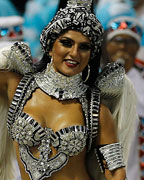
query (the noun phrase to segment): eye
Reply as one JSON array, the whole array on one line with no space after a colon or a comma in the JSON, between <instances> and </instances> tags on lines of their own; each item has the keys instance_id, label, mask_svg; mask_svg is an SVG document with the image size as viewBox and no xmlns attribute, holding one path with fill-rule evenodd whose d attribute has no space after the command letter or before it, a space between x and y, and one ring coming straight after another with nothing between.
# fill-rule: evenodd
<instances>
[{"instance_id":1,"label":"eye","mask_svg":"<svg viewBox=\"0 0 144 180\"><path fill-rule=\"evenodd\" d=\"M86 43L81 43L83 44L80 44L79 48L82 50L87 51L91 50L91 46L90 45Z\"/></svg>"},{"instance_id":2,"label":"eye","mask_svg":"<svg viewBox=\"0 0 144 180\"><path fill-rule=\"evenodd\" d=\"M72 42L69 40L65 39L61 39L59 42L64 46L70 48L72 46Z\"/></svg>"}]
</instances>

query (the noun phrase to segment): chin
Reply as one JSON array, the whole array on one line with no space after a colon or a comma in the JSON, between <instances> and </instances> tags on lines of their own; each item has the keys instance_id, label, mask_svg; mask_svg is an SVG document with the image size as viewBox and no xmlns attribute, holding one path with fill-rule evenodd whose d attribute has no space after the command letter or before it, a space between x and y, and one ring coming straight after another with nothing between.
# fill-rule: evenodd
<instances>
[{"instance_id":1,"label":"chin","mask_svg":"<svg viewBox=\"0 0 144 180\"><path fill-rule=\"evenodd\" d=\"M63 73L63 75L70 77L71 76L73 76L79 73Z\"/></svg>"},{"instance_id":2,"label":"chin","mask_svg":"<svg viewBox=\"0 0 144 180\"><path fill-rule=\"evenodd\" d=\"M76 72L64 71L66 72L62 71L64 72L59 72L62 74L69 77L72 76L73 76L79 73L80 72Z\"/></svg>"},{"instance_id":3,"label":"chin","mask_svg":"<svg viewBox=\"0 0 144 180\"><path fill-rule=\"evenodd\" d=\"M58 72L66 76L73 76L81 72L73 69L64 69L62 70L61 70Z\"/></svg>"}]
</instances>

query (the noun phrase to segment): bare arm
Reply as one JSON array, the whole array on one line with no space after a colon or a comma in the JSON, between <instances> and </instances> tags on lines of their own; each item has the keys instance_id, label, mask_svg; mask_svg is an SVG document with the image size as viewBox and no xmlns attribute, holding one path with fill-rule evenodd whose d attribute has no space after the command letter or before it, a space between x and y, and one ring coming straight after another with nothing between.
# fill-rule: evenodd
<instances>
[{"instance_id":1,"label":"bare arm","mask_svg":"<svg viewBox=\"0 0 144 180\"><path fill-rule=\"evenodd\" d=\"M1 71L0 72L0 98L1 98L5 101L9 100L10 101L13 96L17 86L21 78L22 77L18 74L13 72Z\"/></svg>"},{"instance_id":2,"label":"bare arm","mask_svg":"<svg viewBox=\"0 0 144 180\"><path fill-rule=\"evenodd\" d=\"M99 134L98 141L97 143L101 145L105 144L109 144L116 143L118 141L117 138L116 128L114 122L114 121L111 114L109 110L106 106L102 105L101 104L100 113L100 129ZM126 177L126 173L124 168L118 168L118 169L111 171L110 171L107 169L105 169L105 174L106 180L125 180ZM106 163L105 161L104 164Z\"/></svg>"},{"instance_id":3,"label":"bare arm","mask_svg":"<svg viewBox=\"0 0 144 180\"><path fill-rule=\"evenodd\" d=\"M0 74L0 97L4 99L7 98L7 94L8 80L8 72L4 71L1 71Z\"/></svg>"}]
</instances>

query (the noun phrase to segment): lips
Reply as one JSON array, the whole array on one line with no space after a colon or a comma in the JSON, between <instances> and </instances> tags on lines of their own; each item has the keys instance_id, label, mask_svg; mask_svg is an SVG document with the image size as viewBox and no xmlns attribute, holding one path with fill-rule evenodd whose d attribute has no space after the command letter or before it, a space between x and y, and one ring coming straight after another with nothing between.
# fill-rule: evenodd
<instances>
[{"instance_id":1,"label":"lips","mask_svg":"<svg viewBox=\"0 0 144 180\"><path fill-rule=\"evenodd\" d=\"M80 63L74 60L68 59L67 59L63 61L65 62L65 64L69 67L75 67Z\"/></svg>"}]
</instances>

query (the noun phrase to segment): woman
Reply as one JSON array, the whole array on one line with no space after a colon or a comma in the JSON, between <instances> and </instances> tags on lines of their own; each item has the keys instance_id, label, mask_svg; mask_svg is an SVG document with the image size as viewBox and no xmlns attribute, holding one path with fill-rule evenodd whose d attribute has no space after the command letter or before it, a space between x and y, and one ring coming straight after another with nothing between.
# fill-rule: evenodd
<instances>
[{"instance_id":1,"label":"woman","mask_svg":"<svg viewBox=\"0 0 144 180\"><path fill-rule=\"evenodd\" d=\"M93 180L92 172L87 170L86 161L86 155L94 150L97 155L101 169L105 174L106 180L125 180L125 175L124 164L122 158L121 145L118 141L112 116L109 110L104 104L100 103L101 96L105 94L106 98L114 97L120 94L123 81L118 81L124 77L122 68L118 68L117 64L107 68L105 72L97 79L99 66L100 52L103 30L101 25L94 15L90 11L90 2L74 1L69 1L66 8L60 10L51 22L43 31L41 37L41 42L44 52L44 56L41 62L33 67L31 63L30 52L26 44L20 43L15 43L10 50L1 51L8 58L3 58L1 65L0 80L1 104L8 104L9 108L7 121L7 125L10 138L12 139L21 173L22 180L40 180L45 179L58 180ZM5 124L3 120L2 124L3 142L7 145L3 146L0 154L2 178L1 179L5 180L9 178L10 167L6 167L10 154L11 140L8 141L6 130L4 130ZM114 74L118 74L117 79L117 84L119 88L113 90L111 94L107 85L107 89L105 83L107 80L111 81L111 76L115 78ZM4 158L3 154L5 149L10 153ZM111 71L113 75L107 76ZM107 91L102 91L105 87ZM100 88L103 84L104 88ZM7 138L7 142L3 141Z\"/></svg>"}]
</instances>

